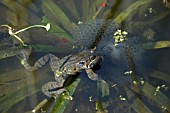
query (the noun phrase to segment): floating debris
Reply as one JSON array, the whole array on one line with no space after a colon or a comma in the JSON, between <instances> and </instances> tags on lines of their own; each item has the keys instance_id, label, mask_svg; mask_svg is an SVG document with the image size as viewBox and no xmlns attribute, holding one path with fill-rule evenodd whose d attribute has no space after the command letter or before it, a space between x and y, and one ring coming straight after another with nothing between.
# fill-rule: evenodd
<instances>
[{"instance_id":1,"label":"floating debris","mask_svg":"<svg viewBox=\"0 0 170 113\"><path fill-rule=\"evenodd\" d=\"M155 92L154 93L155 97L160 90L161 89L165 89L166 91L168 87L164 84L160 86L157 86Z\"/></svg>"},{"instance_id":2,"label":"floating debris","mask_svg":"<svg viewBox=\"0 0 170 113\"><path fill-rule=\"evenodd\" d=\"M168 108L164 106L160 107L162 108L162 112L165 112L167 109Z\"/></svg>"},{"instance_id":3,"label":"floating debris","mask_svg":"<svg viewBox=\"0 0 170 113\"><path fill-rule=\"evenodd\" d=\"M142 85L146 82L142 79L144 78L141 78L140 82Z\"/></svg>"},{"instance_id":4,"label":"floating debris","mask_svg":"<svg viewBox=\"0 0 170 113\"><path fill-rule=\"evenodd\" d=\"M123 74L128 74L128 75L133 73L131 72L133 71L128 71Z\"/></svg>"},{"instance_id":5,"label":"floating debris","mask_svg":"<svg viewBox=\"0 0 170 113\"><path fill-rule=\"evenodd\" d=\"M89 101L92 101L92 94L89 98Z\"/></svg>"},{"instance_id":6,"label":"floating debris","mask_svg":"<svg viewBox=\"0 0 170 113\"><path fill-rule=\"evenodd\" d=\"M133 81L133 84L136 85L137 83L137 81Z\"/></svg>"},{"instance_id":7,"label":"floating debris","mask_svg":"<svg viewBox=\"0 0 170 113\"><path fill-rule=\"evenodd\" d=\"M119 99L125 101L127 99L125 98L121 95L119 95Z\"/></svg>"},{"instance_id":8,"label":"floating debris","mask_svg":"<svg viewBox=\"0 0 170 113\"><path fill-rule=\"evenodd\" d=\"M120 43L124 41L128 39L127 38L126 35L129 34L125 31L121 31L119 28L114 34L113 38L115 39L115 44L113 45L117 46L119 42Z\"/></svg>"},{"instance_id":9,"label":"floating debris","mask_svg":"<svg viewBox=\"0 0 170 113\"><path fill-rule=\"evenodd\" d=\"M110 87L116 87L117 85L118 84L114 84Z\"/></svg>"},{"instance_id":10,"label":"floating debris","mask_svg":"<svg viewBox=\"0 0 170 113\"><path fill-rule=\"evenodd\" d=\"M154 9L150 7L149 9L148 7L148 12L150 13L154 13L156 11Z\"/></svg>"},{"instance_id":11,"label":"floating debris","mask_svg":"<svg viewBox=\"0 0 170 113\"><path fill-rule=\"evenodd\" d=\"M84 22L80 21L79 20L78 24L82 24Z\"/></svg>"}]
</instances>

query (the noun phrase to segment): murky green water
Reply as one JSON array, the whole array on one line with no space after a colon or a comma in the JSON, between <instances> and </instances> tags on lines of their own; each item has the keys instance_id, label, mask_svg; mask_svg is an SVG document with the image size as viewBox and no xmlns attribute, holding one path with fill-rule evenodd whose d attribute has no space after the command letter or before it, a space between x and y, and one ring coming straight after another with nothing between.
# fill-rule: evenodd
<instances>
[{"instance_id":1,"label":"murky green water","mask_svg":"<svg viewBox=\"0 0 170 113\"><path fill-rule=\"evenodd\" d=\"M32 66L38 59L50 52L60 58L72 54L78 53L83 50L96 47L96 52L103 57L103 61L98 65L93 68L94 72L99 75L100 81L93 81L89 79L85 71L83 71L75 76L71 76L64 85L70 93L65 96L61 95L53 102L46 104L36 111L38 113L43 109L47 108L47 112L72 113L147 113L170 113L169 89L170 85L169 69L170 47L169 35L170 31L170 7L168 2L163 4L161 0L131 0L127 1L119 0L71 0L23 0L25 1L17 0L15 1L8 0L4 1L0 1L0 25L8 25L12 27L12 32L24 41L23 42L28 46L24 47L16 37L8 34L9 27L5 26L0 26L0 109L0 113L21 113L30 112L45 99L50 99L42 93L41 88L44 84L50 81L55 81L53 73L48 63L41 68L35 71L26 70L21 63L21 51L26 48L31 47L32 51L28 61ZM35 24L47 25L47 22L51 24L49 32L42 28L34 28L15 34L19 30ZM72 95L72 100L65 99Z\"/></svg>"}]
</instances>

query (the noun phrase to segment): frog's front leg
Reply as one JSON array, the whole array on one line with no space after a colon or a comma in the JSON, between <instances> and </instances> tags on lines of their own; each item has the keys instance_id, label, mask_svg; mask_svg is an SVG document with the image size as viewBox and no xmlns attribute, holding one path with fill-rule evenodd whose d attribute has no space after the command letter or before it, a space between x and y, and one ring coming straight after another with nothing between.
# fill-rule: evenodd
<instances>
[{"instance_id":1,"label":"frog's front leg","mask_svg":"<svg viewBox=\"0 0 170 113\"><path fill-rule=\"evenodd\" d=\"M60 76L61 77L55 77L56 81L53 82L49 82L42 86L42 91L45 95L49 97L53 96L55 98L62 93L68 90L64 89L66 88L62 88L63 85L65 81L65 79Z\"/></svg>"},{"instance_id":2,"label":"frog's front leg","mask_svg":"<svg viewBox=\"0 0 170 113\"><path fill-rule=\"evenodd\" d=\"M87 69L85 70L88 76L91 80L98 80L98 75L95 73L94 73L92 69Z\"/></svg>"}]
</instances>

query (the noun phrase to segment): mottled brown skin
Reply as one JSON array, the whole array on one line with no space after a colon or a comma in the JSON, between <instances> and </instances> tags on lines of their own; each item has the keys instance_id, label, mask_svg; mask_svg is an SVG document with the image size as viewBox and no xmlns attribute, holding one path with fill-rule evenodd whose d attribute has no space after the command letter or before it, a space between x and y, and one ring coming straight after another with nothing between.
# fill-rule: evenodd
<instances>
[{"instance_id":1,"label":"mottled brown skin","mask_svg":"<svg viewBox=\"0 0 170 113\"><path fill-rule=\"evenodd\" d=\"M55 80L47 83L42 87L42 91L46 96L50 97L52 96L57 97L57 96L65 91L67 91L63 88L62 88L65 81L68 77L70 75L74 75L78 72L80 72L83 70L85 70L88 76L91 80L98 80L98 76L97 74L93 72L92 68L98 63L100 63L102 57L98 55L95 53L95 49L90 49L92 50L85 50L79 53L67 56L61 59L52 54L48 54L39 59L34 65L35 66L30 66L27 61L30 52L23 50L22 52L23 58L22 63L26 69L32 71L36 70L46 64L48 61L51 68L53 72L54 70Z\"/></svg>"}]
</instances>

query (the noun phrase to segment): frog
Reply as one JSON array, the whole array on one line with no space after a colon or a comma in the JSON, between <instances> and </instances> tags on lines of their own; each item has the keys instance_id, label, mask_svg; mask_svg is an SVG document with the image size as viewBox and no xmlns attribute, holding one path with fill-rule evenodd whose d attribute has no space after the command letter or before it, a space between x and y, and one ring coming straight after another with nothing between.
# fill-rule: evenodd
<instances>
[{"instance_id":1,"label":"frog","mask_svg":"<svg viewBox=\"0 0 170 113\"><path fill-rule=\"evenodd\" d=\"M82 72L84 69L88 77L89 78L94 81L98 80L99 79L98 74L97 74L93 71L93 67L98 64L102 61L103 57L97 54L96 52L96 48L94 48L92 49L84 50L78 53L69 55L62 58L61 59L54 55L50 53L49 53L37 60L33 66L32 66L28 63L28 59L31 52L31 51L26 50L22 50L21 52L22 56L22 63L21 63L27 70L32 71L38 70L40 68L47 63L49 63L50 66L52 71L54 72L54 75L55 81L51 81L43 85L41 89L44 94L49 97L56 97L66 91L67 91L63 86L65 82L70 75L77 75L75 74Z\"/></svg>"}]
</instances>

